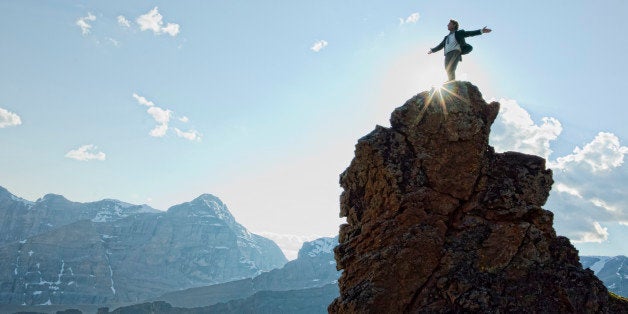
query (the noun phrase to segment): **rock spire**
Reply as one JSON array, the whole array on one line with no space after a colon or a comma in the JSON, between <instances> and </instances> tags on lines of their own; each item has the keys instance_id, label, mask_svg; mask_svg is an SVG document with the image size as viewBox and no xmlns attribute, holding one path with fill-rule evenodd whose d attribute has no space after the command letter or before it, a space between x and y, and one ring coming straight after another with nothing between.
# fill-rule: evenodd
<instances>
[{"instance_id":1,"label":"rock spire","mask_svg":"<svg viewBox=\"0 0 628 314\"><path fill-rule=\"evenodd\" d=\"M565 237L557 236L553 227L553 214L543 208L552 185L552 171L546 168L544 158L514 152L496 153L488 143L490 128L499 110L499 102L486 103L477 87L467 82L453 82L442 88L416 95L392 113L390 129L380 126L357 142L354 160L339 179L343 190L340 213L348 222L340 227L340 245L334 250L338 269L344 271L339 281L340 295L329 307L330 313L498 312L628 312L628 303L611 297L601 281L579 263L577 251Z\"/></svg>"}]
</instances>

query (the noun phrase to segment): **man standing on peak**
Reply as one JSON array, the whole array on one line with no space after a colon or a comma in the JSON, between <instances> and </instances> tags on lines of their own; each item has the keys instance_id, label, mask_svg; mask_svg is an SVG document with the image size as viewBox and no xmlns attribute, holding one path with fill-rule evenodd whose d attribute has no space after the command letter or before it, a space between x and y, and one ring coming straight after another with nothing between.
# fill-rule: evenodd
<instances>
[{"instance_id":1,"label":"man standing on peak","mask_svg":"<svg viewBox=\"0 0 628 314\"><path fill-rule=\"evenodd\" d=\"M445 60L445 67L449 81L455 80L455 71L459 62L462 60L462 55L469 53L472 49L471 45L466 44L465 39L467 37L480 35L483 33L488 33L492 31L484 26L481 30L471 31L458 30L458 22L452 19L448 23L447 27L450 32L439 45L429 50L428 54L438 51L444 48Z\"/></svg>"}]
</instances>

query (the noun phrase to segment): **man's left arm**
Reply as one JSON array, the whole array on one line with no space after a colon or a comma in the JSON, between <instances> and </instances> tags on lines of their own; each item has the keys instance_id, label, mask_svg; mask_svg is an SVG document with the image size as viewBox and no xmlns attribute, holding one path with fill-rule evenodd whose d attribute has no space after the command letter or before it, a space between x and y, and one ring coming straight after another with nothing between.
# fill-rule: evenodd
<instances>
[{"instance_id":1,"label":"man's left arm","mask_svg":"<svg viewBox=\"0 0 628 314\"><path fill-rule=\"evenodd\" d=\"M492 30L488 28L486 26L481 29L473 31L465 31L463 35L465 36L463 37L468 37L480 35L484 33L490 33Z\"/></svg>"}]
</instances>

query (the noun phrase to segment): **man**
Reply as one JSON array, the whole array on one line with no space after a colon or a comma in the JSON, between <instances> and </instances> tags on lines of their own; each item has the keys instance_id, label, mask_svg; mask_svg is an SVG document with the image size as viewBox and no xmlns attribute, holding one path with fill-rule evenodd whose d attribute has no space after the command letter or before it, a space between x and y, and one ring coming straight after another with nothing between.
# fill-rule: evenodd
<instances>
[{"instance_id":1,"label":"man","mask_svg":"<svg viewBox=\"0 0 628 314\"><path fill-rule=\"evenodd\" d=\"M458 22L454 20L450 20L447 27L450 32L439 45L429 50L428 54L438 51L444 48L445 60L445 67L449 81L455 80L455 71L459 62L463 59L461 57L464 47L465 49L467 54L472 48L471 46L466 44L465 39L467 37L480 35L483 33L488 33L492 31L484 26L481 30L471 31L458 30Z\"/></svg>"}]
</instances>

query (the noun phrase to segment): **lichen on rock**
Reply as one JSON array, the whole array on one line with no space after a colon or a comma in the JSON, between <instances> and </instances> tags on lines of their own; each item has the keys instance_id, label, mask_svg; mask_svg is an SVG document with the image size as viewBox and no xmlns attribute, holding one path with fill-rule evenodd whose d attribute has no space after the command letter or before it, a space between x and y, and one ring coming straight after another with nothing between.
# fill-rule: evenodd
<instances>
[{"instance_id":1,"label":"lichen on rock","mask_svg":"<svg viewBox=\"0 0 628 314\"><path fill-rule=\"evenodd\" d=\"M609 298L607 290L589 269L583 270L578 259L578 253L567 238L557 236L552 225L553 213L543 209L553 182L551 170L546 168L544 158L514 152L496 153L488 143L490 128L499 110L499 102L486 103L476 86L466 82L453 82L444 87L416 95L392 113L390 129L380 126L357 142L354 160L340 178L342 189L340 215L348 220L340 229L339 245L335 250L337 268L344 271L339 281L340 295L328 308L331 313L471 312L490 312L512 311L523 312L601 312L628 311L628 303Z\"/></svg>"}]
</instances>

